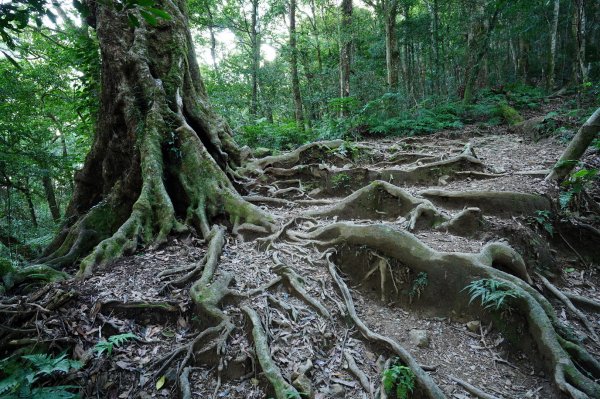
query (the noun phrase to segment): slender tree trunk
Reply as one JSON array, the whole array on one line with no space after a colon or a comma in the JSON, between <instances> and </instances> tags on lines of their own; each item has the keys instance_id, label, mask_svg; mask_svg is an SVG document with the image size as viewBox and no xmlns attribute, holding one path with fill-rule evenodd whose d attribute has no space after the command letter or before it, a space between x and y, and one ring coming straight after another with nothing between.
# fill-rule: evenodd
<instances>
[{"instance_id":1,"label":"slender tree trunk","mask_svg":"<svg viewBox=\"0 0 600 399\"><path fill-rule=\"evenodd\" d=\"M290 21L289 35L290 53L290 61L292 84L292 89L294 102L295 116L296 123L299 129L304 130L304 122L302 100L300 90L300 86L298 70L298 56L296 36L296 0L291 0L289 13Z\"/></svg>"},{"instance_id":2,"label":"slender tree trunk","mask_svg":"<svg viewBox=\"0 0 600 399\"><path fill-rule=\"evenodd\" d=\"M402 63L403 75L403 80L405 83L405 89L408 97L412 96L414 99L413 80L413 75L411 67L410 42L410 8L409 4L404 4L404 33L403 37L404 49L404 55Z\"/></svg>"},{"instance_id":3,"label":"slender tree trunk","mask_svg":"<svg viewBox=\"0 0 600 399\"><path fill-rule=\"evenodd\" d=\"M342 0L341 6L340 37L340 87L340 97L344 98L350 96L350 80L352 52L352 11L353 7L352 0ZM341 116L347 115L347 111L344 107L340 110Z\"/></svg>"},{"instance_id":4,"label":"slender tree trunk","mask_svg":"<svg viewBox=\"0 0 600 399\"><path fill-rule=\"evenodd\" d=\"M548 54L547 78L546 83L546 89L549 93L553 89L554 85L555 73L555 64L556 54L558 27L560 4L560 0L554 0L553 15L550 28L550 46Z\"/></svg>"},{"instance_id":5,"label":"slender tree trunk","mask_svg":"<svg viewBox=\"0 0 600 399\"><path fill-rule=\"evenodd\" d=\"M318 72L320 75L323 70L323 65L321 51L320 35L317 23L317 16L315 2L314 0L310 0L310 5L312 17L310 20L313 34L315 41L315 49L317 58Z\"/></svg>"},{"instance_id":6,"label":"slender tree trunk","mask_svg":"<svg viewBox=\"0 0 600 399\"><path fill-rule=\"evenodd\" d=\"M574 9L573 7L572 29L575 42L575 56L573 60L573 67L572 65L574 83L579 86L587 79L587 68L585 64L585 55L586 39L585 35L586 31L585 0L573 0Z\"/></svg>"},{"instance_id":7,"label":"slender tree trunk","mask_svg":"<svg viewBox=\"0 0 600 399\"><path fill-rule=\"evenodd\" d=\"M60 213L60 209L57 203L56 198L54 186L52 179L48 173L44 173L42 177L42 181L46 198L52 217L55 222L59 222L61 217Z\"/></svg>"},{"instance_id":8,"label":"slender tree trunk","mask_svg":"<svg viewBox=\"0 0 600 399\"><path fill-rule=\"evenodd\" d=\"M398 45L396 33L396 20L398 9L397 1L394 0L387 3L384 15L385 35L386 58L387 80L388 90L395 93L398 89L399 73L399 58Z\"/></svg>"},{"instance_id":9,"label":"slender tree trunk","mask_svg":"<svg viewBox=\"0 0 600 399\"><path fill-rule=\"evenodd\" d=\"M261 40L258 27L259 0L252 0L251 29L250 36L251 34L252 60L252 66L251 77L252 81L251 108L251 114L256 117L258 116L258 97L259 79L260 57Z\"/></svg>"},{"instance_id":10,"label":"slender tree trunk","mask_svg":"<svg viewBox=\"0 0 600 399\"><path fill-rule=\"evenodd\" d=\"M563 179L567 176L576 165L579 160L589 146L596 137L600 131L600 108L598 108L590 117L580 129L564 151L556 165L546 178L546 180Z\"/></svg>"},{"instance_id":11,"label":"slender tree trunk","mask_svg":"<svg viewBox=\"0 0 600 399\"><path fill-rule=\"evenodd\" d=\"M38 227L38 223L34 205L31 193L31 191L26 191L24 194L26 199L33 227L36 228Z\"/></svg>"},{"instance_id":12,"label":"slender tree trunk","mask_svg":"<svg viewBox=\"0 0 600 399\"><path fill-rule=\"evenodd\" d=\"M217 61L217 57L216 50L217 44L215 32L214 27L215 29L214 22L214 18L210 7L206 7L206 14L208 15L209 19L208 27L210 39L210 47L211 59L213 66L214 71L216 76L219 81L221 80L220 72Z\"/></svg>"},{"instance_id":13,"label":"slender tree trunk","mask_svg":"<svg viewBox=\"0 0 600 399\"><path fill-rule=\"evenodd\" d=\"M519 70L520 78L523 83L529 83L529 59L530 45L528 40L520 37L519 42Z\"/></svg>"}]
</instances>

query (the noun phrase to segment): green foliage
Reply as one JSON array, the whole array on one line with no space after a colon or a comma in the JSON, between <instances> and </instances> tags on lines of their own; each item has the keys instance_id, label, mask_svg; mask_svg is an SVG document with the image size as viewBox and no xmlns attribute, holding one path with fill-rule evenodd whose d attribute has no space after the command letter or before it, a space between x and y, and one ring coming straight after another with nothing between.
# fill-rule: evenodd
<instances>
[{"instance_id":1,"label":"green foliage","mask_svg":"<svg viewBox=\"0 0 600 399\"><path fill-rule=\"evenodd\" d=\"M253 148L264 147L274 149L290 149L313 140L314 136L310 130L302 130L298 128L295 121L291 120L286 121L276 124L267 122L264 118L253 124L248 124L241 127L241 134L236 135L236 140L242 145L247 145Z\"/></svg>"},{"instance_id":2,"label":"green foliage","mask_svg":"<svg viewBox=\"0 0 600 399\"><path fill-rule=\"evenodd\" d=\"M112 355L113 348L121 346L124 343L130 340L139 338L137 336L131 333L126 333L110 336L107 340L98 342L94 347L94 349L99 357L105 352L106 352L109 357Z\"/></svg>"},{"instance_id":3,"label":"green foliage","mask_svg":"<svg viewBox=\"0 0 600 399\"><path fill-rule=\"evenodd\" d=\"M507 308L509 300L518 298L519 296L518 292L510 288L506 283L491 279L482 279L473 281L464 289L468 291L470 298L469 304L478 298L480 298L482 306L486 309L491 309L498 310Z\"/></svg>"},{"instance_id":4,"label":"green foliage","mask_svg":"<svg viewBox=\"0 0 600 399\"><path fill-rule=\"evenodd\" d=\"M533 217L536 222L541 226L542 226L552 237L554 232L552 223L550 217L551 219L551 212L549 211L541 210L537 210L535 213L534 217Z\"/></svg>"},{"instance_id":5,"label":"green foliage","mask_svg":"<svg viewBox=\"0 0 600 399\"><path fill-rule=\"evenodd\" d=\"M348 188L350 184L351 178L348 174L342 173L338 173L331 178L331 184L333 188L339 189Z\"/></svg>"},{"instance_id":6,"label":"green foliage","mask_svg":"<svg viewBox=\"0 0 600 399\"><path fill-rule=\"evenodd\" d=\"M398 364L397 365L397 358L395 364L391 367L383 372L383 386L387 394L395 393L397 399L407 399L414 389L415 385L415 376L412 370L408 367Z\"/></svg>"},{"instance_id":7,"label":"green foliage","mask_svg":"<svg viewBox=\"0 0 600 399\"><path fill-rule=\"evenodd\" d=\"M506 123L510 125L514 125L523 121L522 117L517 110L512 107L505 102L501 102L497 105L496 112L497 116L502 118Z\"/></svg>"},{"instance_id":8,"label":"green foliage","mask_svg":"<svg viewBox=\"0 0 600 399\"><path fill-rule=\"evenodd\" d=\"M559 195L559 204L562 210L567 209L575 197L576 197L594 182L598 179L599 174L599 170L594 168L590 169L583 167L578 170L570 174L561 184L563 189ZM558 166L567 163L571 164L573 163L577 163L577 161L570 161L568 160L556 165Z\"/></svg>"},{"instance_id":9,"label":"green foliage","mask_svg":"<svg viewBox=\"0 0 600 399\"><path fill-rule=\"evenodd\" d=\"M428 274L425 272L420 272L413 281L411 287L409 291L409 295L411 302L414 297L420 298L422 292L429 282L428 279Z\"/></svg>"},{"instance_id":10,"label":"green foliage","mask_svg":"<svg viewBox=\"0 0 600 399\"><path fill-rule=\"evenodd\" d=\"M348 141L344 141L341 145L335 148L329 150L330 152L350 159L355 160L359 157L360 153L360 149L352 142Z\"/></svg>"},{"instance_id":11,"label":"green foliage","mask_svg":"<svg viewBox=\"0 0 600 399\"><path fill-rule=\"evenodd\" d=\"M65 353L55 358L47 354L36 354L17 357L10 357L0 360L0 399L16 399L20 398L43 399L64 399L77 398L80 396L69 391L79 388L75 386L50 386L46 383L42 386L40 386L42 382L47 381L58 375L65 374L72 370L77 370L81 367L81 363L67 358Z\"/></svg>"}]
</instances>

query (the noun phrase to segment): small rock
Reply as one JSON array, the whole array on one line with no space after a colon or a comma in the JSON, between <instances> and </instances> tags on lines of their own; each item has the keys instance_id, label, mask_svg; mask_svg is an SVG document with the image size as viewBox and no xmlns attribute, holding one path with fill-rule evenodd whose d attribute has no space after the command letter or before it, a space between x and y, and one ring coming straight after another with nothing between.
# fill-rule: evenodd
<instances>
[{"instance_id":1,"label":"small rock","mask_svg":"<svg viewBox=\"0 0 600 399\"><path fill-rule=\"evenodd\" d=\"M322 392L328 396L326 397L337 397L341 398L345 397L345 390L343 386L339 384L334 384L322 391Z\"/></svg>"},{"instance_id":2,"label":"small rock","mask_svg":"<svg viewBox=\"0 0 600 399\"><path fill-rule=\"evenodd\" d=\"M314 397L314 391L313 391L310 379L304 374L302 374L296 378L293 382L293 386L301 392L303 392L306 397L310 398Z\"/></svg>"},{"instance_id":3,"label":"small rock","mask_svg":"<svg viewBox=\"0 0 600 399\"><path fill-rule=\"evenodd\" d=\"M409 336L410 342L418 347L424 348L429 346L430 341L428 333L426 330L418 330L414 329L409 331Z\"/></svg>"},{"instance_id":4,"label":"small rock","mask_svg":"<svg viewBox=\"0 0 600 399\"><path fill-rule=\"evenodd\" d=\"M472 332L477 333L475 332L479 332L480 326L481 325L480 321L476 320L474 321L470 321L467 323L466 324L467 329Z\"/></svg>"}]
</instances>

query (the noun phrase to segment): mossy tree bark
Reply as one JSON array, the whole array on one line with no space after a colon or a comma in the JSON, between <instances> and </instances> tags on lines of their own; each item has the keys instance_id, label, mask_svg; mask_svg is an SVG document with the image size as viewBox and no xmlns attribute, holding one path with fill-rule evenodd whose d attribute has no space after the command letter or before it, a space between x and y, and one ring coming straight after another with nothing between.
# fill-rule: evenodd
<instances>
[{"instance_id":1,"label":"mossy tree bark","mask_svg":"<svg viewBox=\"0 0 600 399\"><path fill-rule=\"evenodd\" d=\"M245 223L256 225L268 232L271 228L269 217L253 205L246 203L236 191L231 181L240 158L238 149L225 122L212 111L199 71L189 29L185 0L161 0L156 4L171 16L170 20L159 20L158 26L148 26L141 17L139 27L129 24L128 15L100 2L89 1L91 14L87 21L96 29L102 57L101 102L95 141L82 170L76 174L76 190L66 213L66 224L39 262L61 267L81 259L81 273L89 274L95 265L104 264L143 245L159 244L164 241L169 233L193 228L208 236L213 221L228 222L235 227Z\"/></svg>"}]
</instances>

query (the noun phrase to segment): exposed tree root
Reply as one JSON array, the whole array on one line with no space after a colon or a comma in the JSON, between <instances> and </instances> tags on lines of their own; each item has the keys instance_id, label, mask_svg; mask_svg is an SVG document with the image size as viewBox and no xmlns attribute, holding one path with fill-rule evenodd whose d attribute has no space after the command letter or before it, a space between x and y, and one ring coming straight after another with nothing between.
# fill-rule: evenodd
<instances>
[{"instance_id":1,"label":"exposed tree root","mask_svg":"<svg viewBox=\"0 0 600 399\"><path fill-rule=\"evenodd\" d=\"M431 302L440 305L436 295L443 290L448 293L453 292L452 300L447 301L455 311L467 310L469 305L467 294L460 294L468 284L475 280L484 278L496 280L504 284L505 288L516 294L513 306L527 318L529 330L541 356L554 377L554 381L560 390L576 399L600 397L600 386L586 375L588 371L594 374L596 369L586 369L584 364L572 360L571 353L578 353L579 358L590 357L582 347L561 336L564 329L560 323L550 303L538 292L523 280L529 281L528 275L524 274L524 265L520 256L513 250L504 244L494 243L486 245L479 254L450 253L438 252L425 245L408 232L393 229L384 225L356 225L348 223L336 223L302 235L313 242L319 242L326 247L334 245L365 246L397 260L417 271L427 273L429 284L425 293ZM494 267L501 267L512 271L517 277ZM335 270L332 263L329 269L334 276ZM567 345L572 349L566 350ZM341 282L338 276L336 281Z\"/></svg>"},{"instance_id":2,"label":"exposed tree root","mask_svg":"<svg viewBox=\"0 0 600 399\"><path fill-rule=\"evenodd\" d=\"M286 199L263 196L258 196L252 195L254 196L244 196L243 199L251 203L259 203L257 204L263 203L270 204L276 206L282 206L293 207L295 204L295 202Z\"/></svg>"},{"instance_id":3,"label":"exposed tree root","mask_svg":"<svg viewBox=\"0 0 600 399\"><path fill-rule=\"evenodd\" d=\"M401 216L405 216L420 204L428 201L416 198L400 188L384 181L377 180L358 190L349 196L329 207L312 211L306 213L307 216L318 217L336 216L343 219L353 218L360 219L380 219L384 217L387 219L395 219Z\"/></svg>"},{"instance_id":4,"label":"exposed tree root","mask_svg":"<svg viewBox=\"0 0 600 399\"><path fill-rule=\"evenodd\" d=\"M598 344L600 343L598 337L592 324L589 320L580 310L575 307L571 301L565 294L552 284L543 276L537 272L537 275L540 279L545 287L553 294L564 303L567 308L582 322L590 334L593 340Z\"/></svg>"},{"instance_id":5,"label":"exposed tree root","mask_svg":"<svg viewBox=\"0 0 600 399\"><path fill-rule=\"evenodd\" d=\"M292 269L280 262L275 253L273 257L276 264L272 270L279 275L284 278L287 283L292 289L295 292L308 304L317 310L320 315L328 319L331 317L330 313L320 301L313 297L304 289L301 277Z\"/></svg>"},{"instance_id":6,"label":"exposed tree root","mask_svg":"<svg viewBox=\"0 0 600 399\"><path fill-rule=\"evenodd\" d=\"M348 368L351 372L358 380L362 387L371 399L373 396L373 388L366 374L359 368L354 359L351 353L347 349L344 352L344 358L348 364Z\"/></svg>"},{"instance_id":7,"label":"exposed tree root","mask_svg":"<svg viewBox=\"0 0 600 399\"><path fill-rule=\"evenodd\" d=\"M243 306L242 309L248 316L253 326L252 331L256 355L262 370L269 382L272 386L277 399L285 399L300 398L300 395L296 389L284 379L279 368L272 359L268 343L268 339L258 314L255 310L248 306Z\"/></svg>"},{"instance_id":8,"label":"exposed tree root","mask_svg":"<svg viewBox=\"0 0 600 399\"><path fill-rule=\"evenodd\" d=\"M475 207L471 207L463 210L449 220L439 225L438 229L447 231L453 234L461 236L474 236L480 229L484 222L482 213L480 209Z\"/></svg>"},{"instance_id":9,"label":"exposed tree root","mask_svg":"<svg viewBox=\"0 0 600 399\"><path fill-rule=\"evenodd\" d=\"M448 231L454 234L464 236L470 236L479 231L483 223L482 211L478 208L468 208L451 218L442 214L430 201L414 197L404 190L387 182L377 180L362 188L335 204L325 208L307 212L306 216L317 217L336 217L340 219L346 219L395 220L400 217L407 219L407 226L411 231L423 226Z\"/></svg>"},{"instance_id":10,"label":"exposed tree root","mask_svg":"<svg viewBox=\"0 0 600 399\"><path fill-rule=\"evenodd\" d=\"M0 265L0 276L1 280L0 285L0 294L16 286L42 282L44 283L60 281L70 278L69 274L55 269L46 265L33 265L21 268L16 268L9 262L2 262Z\"/></svg>"},{"instance_id":11,"label":"exposed tree root","mask_svg":"<svg viewBox=\"0 0 600 399\"><path fill-rule=\"evenodd\" d=\"M457 192L438 190L425 190L419 193L436 204L453 209L461 209L465 207L477 207L487 214L503 216L508 215L532 215L538 210L551 210L551 203L549 199L538 195L514 192L471 191Z\"/></svg>"},{"instance_id":12,"label":"exposed tree root","mask_svg":"<svg viewBox=\"0 0 600 399\"><path fill-rule=\"evenodd\" d=\"M279 168L291 167L300 163L310 163L328 161L334 164L339 163L347 163L351 160L334 151L345 143L343 140L334 140L332 141L315 142L301 146L290 152L279 155L269 156L249 162L245 167L247 171L263 170L268 167Z\"/></svg>"},{"instance_id":13,"label":"exposed tree root","mask_svg":"<svg viewBox=\"0 0 600 399\"><path fill-rule=\"evenodd\" d=\"M600 302L572 293L567 292L563 292L563 294L573 302L580 304L580 305L588 308L593 310L597 312L600 312Z\"/></svg>"},{"instance_id":14,"label":"exposed tree root","mask_svg":"<svg viewBox=\"0 0 600 399\"><path fill-rule=\"evenodd\" d=\"M367 327L357 315L350 292L346 285L337 273L335 266L330 260L328 254L327 256L329 267L329 271L336 284L340 290L345 303L348 314L351 319L363 336L367 339L384 345L397 354L401 361L411 368L415 375L417 386L430 398L444 399L445 395L426 372L422 370L418 363L407 351L391 338L383 336L372 331Z\"/></svg>"},{"instance_id":15,"label":"exposed tree root","mask_svg":"<svg viewBox=\"0 0 600 399\"><path fill-rule=\"evenodd\" d=\"M425 163L428 162L434 162L442 159L438 156L422 153L403 152L399 152L394 154L386 160L379 162L373 165L375 167L382 167L396 165L409 164L419 162Z\"/></svg>"}]
</instances>

